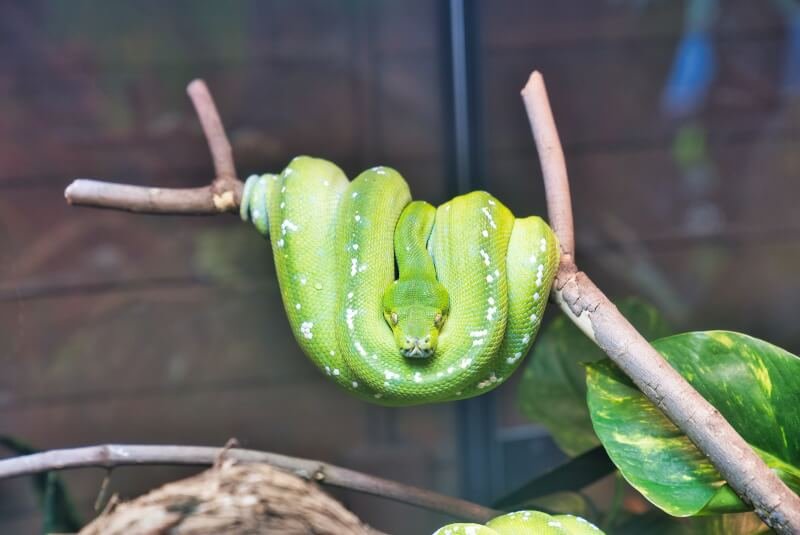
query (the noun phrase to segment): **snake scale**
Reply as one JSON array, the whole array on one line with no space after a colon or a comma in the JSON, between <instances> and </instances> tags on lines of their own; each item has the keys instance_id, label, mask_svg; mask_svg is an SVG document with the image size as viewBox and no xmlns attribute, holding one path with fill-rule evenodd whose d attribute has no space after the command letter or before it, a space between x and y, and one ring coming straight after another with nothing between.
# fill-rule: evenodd
<instances>
[{"instance_id":1,"label":"snake scale","mask_svg":"<svg viewBox=\"0 0 800 535\"><path fill-rule=\"evenodd\" d=\"M458 196L436 208L425 202L412 201L408 185L398 172L388 167L373 167L350 181L338 166L323 159L301 156L292 160L282 173L249 177L245 184L241 206L242 219L250 220L261 234L270 237L278 281L291 328L300 346L317 367L343 388L364 399L384 405L399 406L464 399L487 392L507 379L526 355L538 330L558 262L557 239L545 222L537 217L515 218L508 208L486 192L478 191Z\"/></svg>"}]
</instances>

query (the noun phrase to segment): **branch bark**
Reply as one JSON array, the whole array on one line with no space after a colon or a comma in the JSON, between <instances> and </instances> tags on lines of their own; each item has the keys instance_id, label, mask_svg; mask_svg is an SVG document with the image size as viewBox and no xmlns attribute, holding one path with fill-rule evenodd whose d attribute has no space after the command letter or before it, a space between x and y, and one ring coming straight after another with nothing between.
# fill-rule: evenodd
<instances>
[{"instance_id":1,"label":"branch bark","mask_svg":"<svg viewBox=\"0 0 800 535\"><path fill-rule=\"evenodd\" d=\"M111 444L69 449L62 449L0 460L0 479L15 477L56 470L90 467L98 467L110 469L120 466L163 465L190 465L199 466L212 465L223 455L227 459L245 463L264 463L291 472L304 479L380 497L450 515L457 518L483 523L502 513L474 503L318 461L253 450L171 445L126 445Z\"/></svg>"},{"instance_id":2,"label":"branch bark","mask_svg":"<svg viewBox=\"0 0 800 535\"><path fill-rule=\"evenodd\" d=\"M542 76L537 72L533 72L522 94L539 155L547 197L548 209L553 227L561 245L561 262L552 291L554 299L569 318L623 370L649 399L673 421L707 457L742 499L753 506L760 518L775 531L783 534L800 533L800 498L785 485L713 406L709 403L678 373L666 361L627 320L601 291L575 264L572 212L565 161Z\"/></svg>"}]
</instances>

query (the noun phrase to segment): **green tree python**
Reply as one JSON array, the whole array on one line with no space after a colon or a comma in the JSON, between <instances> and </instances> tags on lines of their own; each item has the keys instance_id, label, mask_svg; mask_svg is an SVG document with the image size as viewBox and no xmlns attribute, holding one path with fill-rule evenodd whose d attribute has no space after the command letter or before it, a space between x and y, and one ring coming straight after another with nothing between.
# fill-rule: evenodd
<instances>
[{"instance_id":1,"label":"green tree python","mask_svg":"<svg viewBox=\"0 0 800 535\"><path fill-rule=\"evenodd\" d=\"M395 169L375 166L350 182L340 168L326 160L303 156L293 159L280 175L251 176L245 183L241 205L242 219L250 220L262 235L269 236L282 298L292 331L305 354L332 380L358 397L383 405L398 406L458 400L488 392L507 379L526 355L538 330L558 262L557 239L540 217L515 218L508 208L486 192L478 191L459 196L436 208L425 202L412 200L407 183Z\"/></svg>"}]
</instances>

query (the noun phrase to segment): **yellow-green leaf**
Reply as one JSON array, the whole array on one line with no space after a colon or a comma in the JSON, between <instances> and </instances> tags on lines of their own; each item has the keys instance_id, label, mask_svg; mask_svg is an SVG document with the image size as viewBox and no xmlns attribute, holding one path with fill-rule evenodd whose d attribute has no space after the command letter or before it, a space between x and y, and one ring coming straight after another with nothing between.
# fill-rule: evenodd
<instances>
[{"instance_id":1,"label":"yellow-green leaf","mask_svg":"<svg viewBox=\"0 0 800 535\"><path fill-rule=\"evenodd\" d=\"M800 491L800 358L766 342L739 333L720 331L686 333L657 340L653 345L710 403L716 407L742 436L795 492ZM682 432L653 405L613 363L606 359L590 364L587 371L588 403L594 429L613 461L628 481L653 503L670 514L680 516L748 510L707 459Z\"/></svg>"}]
</instances>

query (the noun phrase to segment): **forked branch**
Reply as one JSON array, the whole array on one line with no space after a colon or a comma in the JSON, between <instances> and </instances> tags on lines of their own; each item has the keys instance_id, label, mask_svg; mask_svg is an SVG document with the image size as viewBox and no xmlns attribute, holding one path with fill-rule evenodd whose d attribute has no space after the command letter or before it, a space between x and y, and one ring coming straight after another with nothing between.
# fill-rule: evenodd
<instances>
[{"instance_id":1,"label":"forked branch","mask_svg":"<svg viewBox=\"0 0 800 535\"><path fill-rule=\"evenodd\" d=\"M318 461L247 449L165 445L120 445L112 444L77 448L55 450L29 455L0 460L0 479L71 468L99 467L109 469L122 466L159 465L180 465L203 466L213 465L221 456L245 463L264 463L291 472L304 479L315 481L320 484L343 488L380 497L442 513L461 519L483 523L502 513L474 503Z\"/></svg>"},{"instance_id":2,"label":"forked branch","mask_svg":"<svg viewBox=\"0 0 800 535\"><path fill-rule=\"evenodd\" d=\"M219 114L206 84L201 80L194 80L188 85L187 90L200 121L211 152L215 173L215 177L208 186L193 188L162 188L119 184L89 179L76 179L65 189L65 197L70 204L107 208L141 213L209 215L219 213L236 211L241 200L242 182L237 178L231 148Z\"/></svg>"},{"instance_id":3,"label":"forked branch","mask_svg":"<svg viewBox=\"0 0 800 535\"><path fill-rule=\"evenodd\" d=\"M715 408L709 403L651 346L583 272L579 271L575 263L572 212L565 161L542 76L535 71L522 91L522 95L538 150L547 196L548 212L562 248L561 262L553 287L553 297L570 319L608 355L633 381L648 398L671 419L709 459L737 494L746 502L752 505L761 519L778 533L800 534L800 498L787 487Z\"/></svg>"}]
</instances>

